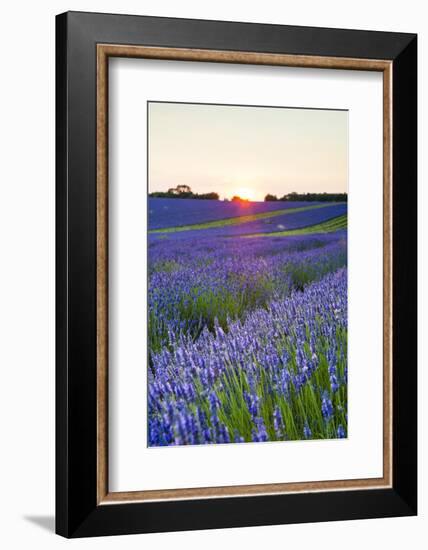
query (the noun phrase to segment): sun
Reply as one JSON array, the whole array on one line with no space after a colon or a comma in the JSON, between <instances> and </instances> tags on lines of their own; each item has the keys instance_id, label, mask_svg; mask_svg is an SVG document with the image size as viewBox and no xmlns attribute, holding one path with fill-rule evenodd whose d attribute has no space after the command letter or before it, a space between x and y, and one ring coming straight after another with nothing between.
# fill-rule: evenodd
<instances>
[{"instance_id":1,"label":"sun","mask_svg":"<svg viewBox=\"0 0 428 550\"><path fill-rule=\"evenodd\" d=\"M257 199L256 193L251 188L245 187L239 187L241 188L237 188L233 195L239 196L242 199L250 201L256 201Z\"/></svg>"}]
</instances>

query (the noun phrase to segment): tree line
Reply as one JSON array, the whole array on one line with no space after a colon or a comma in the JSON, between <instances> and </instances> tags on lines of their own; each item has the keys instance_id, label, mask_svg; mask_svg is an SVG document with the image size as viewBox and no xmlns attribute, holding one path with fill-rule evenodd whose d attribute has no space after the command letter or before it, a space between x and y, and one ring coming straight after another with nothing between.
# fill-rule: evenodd
<instances>
[{"instance_id":1,"label":"tree line","mask_svg":"<svg viewBox=\"0 0 428 550\"><path fill-rule=\"evenodd\" d=\"M276 201L289 201L342 202L347 202L347 193L303 193L291 192L281 197L271 194L267 194L263 200L267 202ZM215 192L211 192L202 194L194 193L188 185L179 185L164 192L155 192L149 193L149 197L156 198L168 198L191 199L214 200L219 200L219 194ZM231 200L234 201L239 201L248 202L248 200L235 195Z\"/></svg>"},{"instance_id":2,"label":"tree line","mask_svg":"<svg viewBox=\"0 0 428 550\"><path fill-rule=\"evenodd\" d=\"M168 198L191 199L214 200L219 200L219 193L211 192L203 194L194 193L189 186L185 185L178 185L177 187L168 189L168 191L164 192L155 192L149 193L149 197L156 198Z\"/></svg>"},{"instance_id":3,"label":"tree line","mask_svg":"<svg viewBox=\"0 0 428 550\"><path fill-rule=\"evenodd\" d=\"M275 196L277 195L267 194L263 200L269 202L274 201L305 201L312 202L310 201L323 202L347 202L348 198L347 193L302 193L292 192L280 197Z\"/></svg>"}]
</instances>

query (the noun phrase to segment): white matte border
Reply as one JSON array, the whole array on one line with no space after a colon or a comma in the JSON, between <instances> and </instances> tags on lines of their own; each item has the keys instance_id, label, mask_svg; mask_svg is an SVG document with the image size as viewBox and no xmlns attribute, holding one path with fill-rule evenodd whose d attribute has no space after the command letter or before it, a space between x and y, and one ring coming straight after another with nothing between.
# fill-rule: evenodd
<instances>
[{"instance_id":1,"label":"white matte border","mask_svg":"<svg viewBox=\"0 0 428 550\"><path fill-rule=\"evenodd\" d=\"M383 134L382 73L342 70L310 69L116 58L109 61L109 450L109 488L111 492L367 478L383 477L382 340L383 293L382 278L383 255L382 240ZM146 117L148 100L344 109L349 109L349 204L348 208L349 284L348 392L349 436L347 440L279 442L158 448L147 448L146 335L147 269L146 260L147 244Z\"/></svg>"}]
</instances>

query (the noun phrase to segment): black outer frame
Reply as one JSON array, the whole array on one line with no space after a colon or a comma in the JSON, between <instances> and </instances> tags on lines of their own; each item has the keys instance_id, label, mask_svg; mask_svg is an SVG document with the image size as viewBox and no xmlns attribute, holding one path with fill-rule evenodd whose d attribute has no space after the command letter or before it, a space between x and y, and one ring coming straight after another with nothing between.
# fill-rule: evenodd
<instances>
[{"instance_id":1,"label":"black outer frame","mask_svg":"<svg viewBox=\"0 0 428 550\"><path fill-rule=\"evenodd\" d=\"M72 12L56 16L56 334L56 533L66 537L76 537L356 519L415 515L417 511L417 294L417 35L408 34L165 18ZM393 60L393 419L393 488L374 489L156 502L97 505L96 360L96 43L174 47Z\"/></svg>"}]
</instances>

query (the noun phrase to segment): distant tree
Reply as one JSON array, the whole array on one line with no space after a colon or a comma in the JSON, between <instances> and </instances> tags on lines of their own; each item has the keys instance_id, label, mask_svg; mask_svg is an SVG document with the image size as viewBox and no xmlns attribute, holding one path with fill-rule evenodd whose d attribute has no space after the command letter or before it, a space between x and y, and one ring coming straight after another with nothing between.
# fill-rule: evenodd
<instances>
[{"instance_id":1,"label":"distant tree","mask_svg":"<svg viewBox=\"0 0 428 550\"><path fill-rule=\"evenodd\" d=\"M172 196L176 196L182 198L191 198L193 195L192 191L190 187L186 185L179 185L174 188L172 188L168 189L167 193Z\"/></svg>"},{"instance_id":2,"label":"distant tree","mask_svg":"<svg viewBox=\"0 0 428 550\"><path fill-rule=\"evenodd\" d=\"M232 197L231 201L234 202L249 202L248 199L244 199L236 195Z\"/></svg>"},{"instance_id":3,"label":"distant tree","mask_svg":"<svg viewBox=\"0 0 428 550\"><path fill-rule=\"evenodd\" d=\"M192 192L191 188L187 185L179 185L175 188L178 194L186 193L187 194L192 194Z\"/></svg>"},{"instance_id":4,"label":"distant tree","mask_svg":"<svg viewBox=\"0 0 428 550\"><path fill-rule=\"evenodd\" d=\"M268 194L267 194L263 200L267 202L272 201L270 202L279 200L278 199L276 195Z\"/></svg>"},{"instance_id":5,"label":"distant tree","mask_svg":"<svg viewBox=\"0 0 428 550\"><path fill-rule=\"evenodd\" d=\"M298 199L296 198L299 196L297 192L291 192L283 197L282 200L286 200L294 201ZM285 197L289 197L286 199L285 198Z\"/></svg>"},{"instance_id":6,"label":"distant tree","mask_svg":"<svg viewBox=\"0 0 428 550\"><path fill-rule=\"evenodd\" d=\"M167 192L153 192L149 194L149 197L156 198L166 198L189 199L196 199L215 200L219 200L219 194L214 192L202 194L193 193L190 187L186 185L179 185L173 188L169 188Z\"/></svg>"},{"instance_id":7,"label":"distant tree","mask_svg":"<svg viewBox=\"0 0 428 550\"><path fill-rule=\"evenodd\" d=\"M202 194L198 194L194 195L195 198L209 200L219 200L219 194L214 192L209 192L211 193Z\"/></svg>"},{"instance_id":8,"label":"distant tree","mask_svg":"<svg viewBox=\"0 0 428 550\"><path fill-rule=\"evenodd\" d=\"M300 193L292 192L285 195L278 200L283 201L296 201L319 202L347 202L348 198L347 193Z\"/></svg>"}]
</instances>

